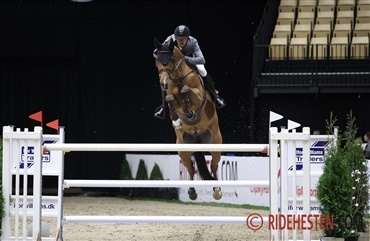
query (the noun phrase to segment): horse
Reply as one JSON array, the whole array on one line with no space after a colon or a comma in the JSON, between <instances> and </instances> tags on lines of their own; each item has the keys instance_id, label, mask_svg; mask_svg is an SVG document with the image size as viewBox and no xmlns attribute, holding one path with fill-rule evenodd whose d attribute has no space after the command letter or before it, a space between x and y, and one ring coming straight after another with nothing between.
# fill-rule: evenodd
<instances>
[{"instance_id":1,"label":"horse","mask_svg":"<svg viewBox=\"0 0 370 241\"><path fill-rule=\"evenodd\" d=\"M203 80L197 71L186 63L184 56L172 39L167 43L162 44L154 37L154 44L156 48L155 53L157 55L156 64L158 71L161 89L166 91L166 96L165 98L169 108L169 113L176 136L176 143L179 144L222 144L222 137L219 126L218 116L212 95L210 95L204 85ZM202 180L218 180L217 174L218 164L221 158L221 151L210 152L212 157L211 164L211 174L208 168L206 162L203 152L178 151L178 155L189 174L190 180L193 180L195 172L192 156L195 160ZM222 193L220 187L213 187L213 197L217 200L221 199ZM190 187L188 191L189 198L196 201L197 195L194 187Z\"/></svg>"}]
</instances>

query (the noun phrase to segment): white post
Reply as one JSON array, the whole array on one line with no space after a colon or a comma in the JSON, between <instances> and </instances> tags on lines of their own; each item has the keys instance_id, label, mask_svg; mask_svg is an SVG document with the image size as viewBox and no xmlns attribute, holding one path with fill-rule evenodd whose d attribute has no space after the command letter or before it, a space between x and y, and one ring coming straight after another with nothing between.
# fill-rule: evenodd
<instances>
[{"instance_id":1,"label":"white post","mask_svg":"<svg viewBox=\"0 0 370 241\"><path fill-rule=\"evenodd\" d=\"M63 189L64 175L64 156L63 151L58 151L60 156L61 156L61 161L59 166L58 183L58 204L59 204L57 208L58 215L57 220L57 229L59 229L59 236L58 236L56 241L63 241L62 223L63 217L63 193L64 187ZM64 127L60 126L59 129L59 138L58 142L63 144L65 140L65 136Z\"/></svg>"},{"instance_id":2,"label":"white post","mask_svg":"<svg viewBox=\"0 0 370 241\"><path fill-rule=\"evenodd\" d=\"M11 132L13 132L14 127L10 126L4 126L3 129L3 166L2 181L3 189L4 205L4 209L5 215L2 220L2 237L6 238L7 240L10 236L10 229L11 231L10 222L10 199L11 191L12 177L10 169L11 151L12 140L6 137L6 133Z\"/></svg>"},{"instance_id":3,"label":"white post","mask_svg":"<svg viewBox=\"0 0 370 241\"><path fill-rule=\"evenodd\" d=\"M287 144L291 143L284 140L280 140L280 188L280 210L281 214L286 215L288 212L287 208L288 206L288 163L289 155L288 151L289 145ZM289 238L288 237L288 229L284 229L284 230L280 232L283 233L283 237ZM281 129L281 133L288 133L289 131L290 130L283 128Z\"/></svg>"},{"instance_id":4,"label":"white post","mask_svg":"<svg viewBox=\"0 0 370 241\"><path fill-rule=\"evenodd\" d=\"M297 149L296 142L291 141L290 143L289 141L288 151L288 155L292 160L291 162L293 171L292 178L291 186L292 190L292 202L293 214L297 214L297 194L296 190L297 182L297 172L296 168L297 166L297 162L296 157L297 159L297 154L296 147ZM297 231L295 228L293 231L293 240L297 240ZM295 132L295 129L291 130Z\"/></svg>"},{"instance_id":5,"label":"white post","mask_svg":"<svg viewBox=\"0 0 370 241\"><path fill-rule=\"evenodd\" d=\"M33 234L35 238L35 235L39 234L39 240L41 240L41 214L42 208L41 210L42 190L42 139L43 141L42 134L42 127L35 127L34 131L37 136L37 137L34 142L34 165L33 182L34 180L33 189Z\"/></svg>"},{"instance_id":6,"label":"white post","mask_svg":"<svg viewBox=\"0 0 370 241\"><path fill-rule=\"evenodd\" d=\"M270 209L270 213L271 215L275 215L279 214L278 207L278 152L278 140L274 137L277 133L277 128L275 127L271 127L269 131L269 140L270 166L269 170L270 174L270 185L269 183L270 190L269 199ZM273 230L272 228L270 231L270 240L279 240L279 233L277 229Z\"/></svg>"}]
</instances>

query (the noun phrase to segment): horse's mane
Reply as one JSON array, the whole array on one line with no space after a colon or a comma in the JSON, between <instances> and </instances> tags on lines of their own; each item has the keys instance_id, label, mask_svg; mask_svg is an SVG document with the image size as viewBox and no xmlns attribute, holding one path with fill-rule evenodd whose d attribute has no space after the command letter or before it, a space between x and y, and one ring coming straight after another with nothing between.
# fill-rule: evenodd
<instances>
[{"instance_id":1,"label":"horse's mane","mask_svg":"<svg viewBox=\"0 0 370 241\"><path fill-rule=\"evenodd\" d=\"M183 57L184 55L179 48L179 46L178 48L175 44L174 49L174 55L176 56Z\"/></svg>"}]
</instances>

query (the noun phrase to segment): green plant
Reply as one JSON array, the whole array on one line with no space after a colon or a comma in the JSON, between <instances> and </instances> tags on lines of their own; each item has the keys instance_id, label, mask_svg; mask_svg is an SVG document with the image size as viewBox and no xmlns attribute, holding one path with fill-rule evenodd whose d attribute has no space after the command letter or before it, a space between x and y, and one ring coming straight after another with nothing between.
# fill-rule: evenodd
<instances>
[{"instance_id":1,"label":"green plant","mask_svg":"<svg viewBox=\"0 0 370 241\"><path fill-rule=\"evenodd\" d=\"M120 180L133 180L133 179L130 167L128 162L125 158L122 162L119 177Z\"/></svg>"},{"instance_id":2,"label":"green plant","mask_svg":"<svg viewBox=\"0 0 370 241\"><path fill-rule=\"evenodd\" d=\"M351 182L349 172L349 167L344 158L344 151L333 144L328 148L323 168L323 172L318 181L317 188L317 198L320 203L320 210L321 214L334 215L334 229L324 229L324 235L328 237L343 237L343 232L345 229L345 225L341 218L347 216L348 207L351 202L350 198L351 190Z\"/></svg>"},{"instance_id":3,"label":"green plant","mask_svg":"<svg viewBox=\"0 0 370 241\"><path fill-rule=\"evenodd\" d=\"M148 176L147 169L145 163L146 162L142 159L140 159L137 172L136 175L135 180L148 180ZM138 187L137 188L133 188L133 192L132 196L139 197L147 197L150 191L150 188Z\"/></svg>"},{"instance_id":4,"label":"green plant","mask_svg":"<svg viewBox=\"0 0 370 241\"><path fill-rule=\"evenodd\" d=\"M136 174L136 178L134 179L139 180L148 180L148 175L145 163L143 159L140 159L138 169Z\"/></svg>"},{"instance_id":5,"label":"green plant","mask_svg":"<svg viewBox=\"0 0 370 241\"><path fill-rule=\"evenodd\" d=\"M150 174L150 178L148 179L153 180L163 180L163 176L159 166L156 162Z\"/></svg>"},{"instance_id":6,"label":"green plant","mask_svg":"<svg viewBox=\"0 0 370 241\"><path fill-rule=\"evenodd\" d=\"M120 171L119 175L119 179L122 180L133 180L133 179L130 167L128 162L125 157L122 162ZM120 193L125 196L132 196L133 192L133 189L130 187L121 187L120 189Z\"/></svg>"},{"instance_id":7,"label":"green plant","mask_svg":"<svg viewBox=\"0 0 370 241\"><path fill-rule=\"evenodd\" d=\"M352 112L347 115L347 122L345 131L342 135L339 129L336 139L331 140L332 145L327 149L325 161L323 168L323 173L320 177L317 186L317 198L320 203L320 213L334 216L334 230L328 229L324 230L324 235L330 237L340 237L345 238L358 237L358 232L362 232L365 228L366 220L366 213L369 208L368 205L368 181L366 160L356 138L357 130ZM331 112L329 120L326 120L327 126L327 134L334 135L334 127L337 120Z\"/></svg>"},{"instance_id":8,"label":"green plant","mask_svg":"<svg viewBox=\"0 0 370 241\"><path fill-rule=\"evenodd\" d=\"M355 116L354 118L351 111L347 116L347 121L346 130L344 133L344 137L345 141L344 150L346 155L346 159L350 167L351 185L351 203L349 209L349 218L351 226L349 231L345 232L352 236L358 236L358 232L365 232L366 228L366 214L369 209L368 203L369 197L369 183L367 162L363 153L363 151L356 136L358 128L355 123Z\"/></svg>"},{"instance_id":9,"label":"green plant","mask_svg":"<svg viewBox=\"0 0 370 241\"><path fill-rule=\"evenodd\" d=\"M153 198L167 199L170 200L177 200L178 198L178 192L179 194L178 188L166 187L163 187L159 188L150 188L149 196ZM162 173L158 164L156 162L150 174L150 180L164 180Z\"/></svg>"}]
</instances>

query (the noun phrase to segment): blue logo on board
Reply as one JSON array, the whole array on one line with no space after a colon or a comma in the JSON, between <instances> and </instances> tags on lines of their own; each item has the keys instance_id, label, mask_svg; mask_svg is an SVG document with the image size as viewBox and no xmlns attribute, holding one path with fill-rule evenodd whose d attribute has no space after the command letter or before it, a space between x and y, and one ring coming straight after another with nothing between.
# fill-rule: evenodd
<instances>
[{"instance_id":1,"label":"blue logo on board","mask_svg":"<svg viewBox=\"0 0 370 241\"><path fill-rule=\"evenodd\" d=\"M331 143L328 141L316 141L311 145L310 152L310 163L313 164L323 164L325 161L325 151L326 147ZM296 148L296 170L303 170L303 148ZM288 170L293 170L293 166L290 166Z\"/></svg>"},{"instance_id":2,"label":"blue logo on board","mask_svg":"<svg viewBox=\"0 0 370 241\"><path fill-rule=\"evenodd\" d=\"M28 146L27 149L27 151L25 150L26 148L25 146L22 146L21 149L21 159L19 167L20 169L24 169L25 167L25 159L27 155L27 167L28 169L32 167L34 165L35 155L35 150L34 146ZM42 154L42 162L50 162L50 151L48 151L43 153ZM56 143L56 141L50 140L46 140L43 142L43 146L45 144L52 144Z\"/></svg>"}]
</instances>

